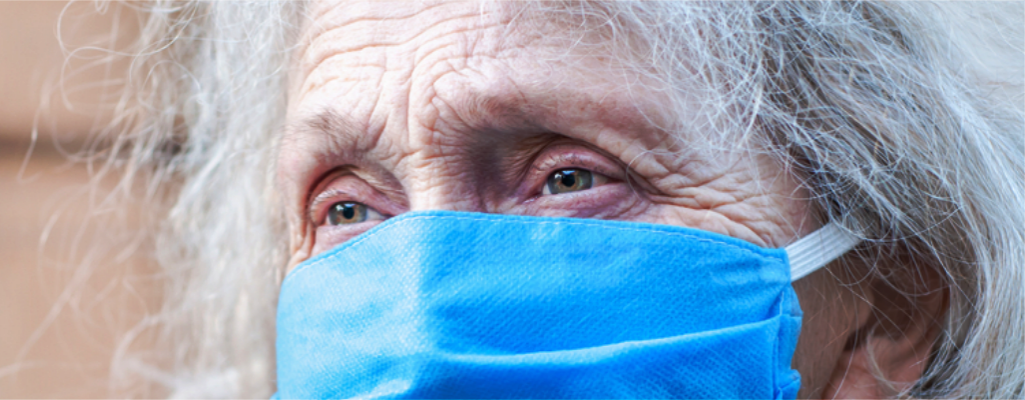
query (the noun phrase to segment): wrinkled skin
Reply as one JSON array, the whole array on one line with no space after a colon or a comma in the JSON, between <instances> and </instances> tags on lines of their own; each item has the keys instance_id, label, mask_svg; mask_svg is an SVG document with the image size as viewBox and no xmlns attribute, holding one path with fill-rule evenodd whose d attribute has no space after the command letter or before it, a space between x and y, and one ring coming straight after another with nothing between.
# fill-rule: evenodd
<instances>
[{"instance_id":1,"label":"wrinkled skin","mask_svg":"<svg viewBox=\"0 0 1025 400\"><path fill-rule=\"evenodd\" d=\"M289 93L288 124L280 152L278 180L288 208L292 255L289 268L366 230L388 217L412 210L444 210L625 220L691 227L728 235L765 247L782 247L818 228L805 188L779 162L742 144L728 151L683 151L703 148L697 134L674 131L675 141L663 128L686 116L665 115L659 93L635 82L640 78L616 57L602 57L600 52L569 49L557 24L518 30L516 5L498 3L482 8L479 4L343 3L314 2L296 56ZM834 265L794 284L806 315L794 366L804 378L800 397L870 397L881 393L852 391L846 382L861 382L857 371L848 372L851 354L845 347L851 334L869 318L871 296L857 295L865 281ZM590 189L558 194L544 193L545 182L557 169L590 170L597 179ZM367 205L369 216L365 222L342 225L328 224L328 207L343 200Z\"/></svg>"}]
</instances>

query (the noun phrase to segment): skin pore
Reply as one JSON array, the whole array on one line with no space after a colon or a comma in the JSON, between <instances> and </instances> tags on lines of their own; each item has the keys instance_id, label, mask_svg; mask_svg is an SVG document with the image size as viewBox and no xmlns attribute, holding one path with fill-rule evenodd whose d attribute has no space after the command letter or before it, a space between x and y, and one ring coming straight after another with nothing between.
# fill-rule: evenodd
<instances>
[{"instance_id":1,"label":"skin pore","mask_svg":"<svg viewBox=\"0 0 1025 400\"><path fill-rule=\"evenodd\" d=\"M782 247L817 229L807 194L796 178L771 157L741 143L734 149L703 151L697 135L664 130L682 117L665 115L660 94L644 85L619 62L598 52L571 50L555 23L544 28L518 29L519 6L511 3L392 4L381 2L351 3L313 2L296 57L289 94L288 121L278 159L278 182L286 203L291 238L289 270L302 261L363 232L388 217L415 210L445 210L623 220L685 226L732 236L765 247ZM847 382L868 382L852 366L850 336L870 319L872 296L864 294L868 280L836 264L794 284L806 316L793 366L803 375L800 397L875 397L884 393L847 391ZM588 178L591 184L553 194L552 185Z\"/></svg>"}]
</instances>

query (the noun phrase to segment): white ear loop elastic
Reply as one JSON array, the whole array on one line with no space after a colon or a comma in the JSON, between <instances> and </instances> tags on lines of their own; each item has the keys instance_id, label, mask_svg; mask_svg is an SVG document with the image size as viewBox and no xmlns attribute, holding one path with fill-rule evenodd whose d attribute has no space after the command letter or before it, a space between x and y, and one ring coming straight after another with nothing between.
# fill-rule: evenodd
<instances>
[{"instance_id":1,"label":"white ear loop elastic","mask_svg":"<svg viewBox=\"0 0 1025 400\"><path fill-rule=\"evenodd\" d=\"M854 248L861 240L857 237L845 231L835 224L831 222L823 227L784 248L788 256L791 268L791 282L795 281L815 271Z\"/></svg>"}]
</instances>

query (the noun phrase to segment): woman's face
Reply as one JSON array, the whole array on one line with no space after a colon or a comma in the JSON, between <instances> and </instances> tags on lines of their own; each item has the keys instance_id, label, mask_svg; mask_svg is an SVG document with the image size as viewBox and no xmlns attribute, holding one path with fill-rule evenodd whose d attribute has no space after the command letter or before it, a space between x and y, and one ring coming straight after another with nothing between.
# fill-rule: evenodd
<instances>
[{"instance_id":1,"label":"woman's face","mask_svg":"<svg viewBox=\"0 0 1025 400\"><path fill-rule=\"evenodd\" d=\"M781 164L759 151L744 145L713 151L699 139L708 134L687 129L704 125L683 115L667 115L664 95L643 80L625 56L582 46L570 47L572 35L558 24L523 23L516 4L428 4L371 2L352 4L313 3L292 71L287 126L279 157L279 182L288 207L292 256L289 268L366 230L388 217L412 210L446 210L624 220L691 227L735 237L765 247L782 247L817 229L805 189ZM806 316L794 365L803 376L802 396L820 396L827 387L849 333L864 313L854 295L833 277L819 272L795 285ZM670 135L666 126L683 126Z\"/></svg>"}]
</instances>

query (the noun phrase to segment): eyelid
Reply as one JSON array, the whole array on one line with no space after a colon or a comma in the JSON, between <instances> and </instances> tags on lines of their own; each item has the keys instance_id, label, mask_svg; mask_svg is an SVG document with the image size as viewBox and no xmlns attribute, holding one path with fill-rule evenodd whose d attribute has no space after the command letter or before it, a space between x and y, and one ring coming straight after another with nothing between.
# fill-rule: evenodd
<instances>
[{"instance_id":1,"label":"eyelid","mask_svg":"<svg viewBox=\"0 0 1025 400\"><path fill-rule=\"evenodd\" d=\"M325 225L329 206L339 202L346 201L357 202L366 205L365 202L357 199L347 191L338 189L330 189L321 192L314 197L309 206L310 220L317 226ZM368 204L367 208L372 208Z\"/></svg>"},{"instance_id":2,"label":"eyelid","mask_svg":"<svg viewBox=\"0 0 1025 400\"><path fill-rule=\"evenodd\" d=\"M547 148L541 152L535 160L526 178L529 183L529 187L532 193L541 193L549 175L558 169L571 168L585 169L591 172L605 176L610 181L624 181L626 172L619 162L613 161L610 157L602 155L598 152L578 145L555 145Z\"/></svg>"},{"instance_id":3,"label":"eyelid","mask_svg":"<svg viewBox=\"0 0 1025 400\"><path fill-rule=\"evenodd\" d=\"M359 176L351 171L344 169L327 174L315 187L307 206L307 216L314 227L325 226L328 208L332 204L343 201L357 202L365 205L386 218L402 212L400 208L389 202L390 200Z\"/></svg>"}]
</instances>

